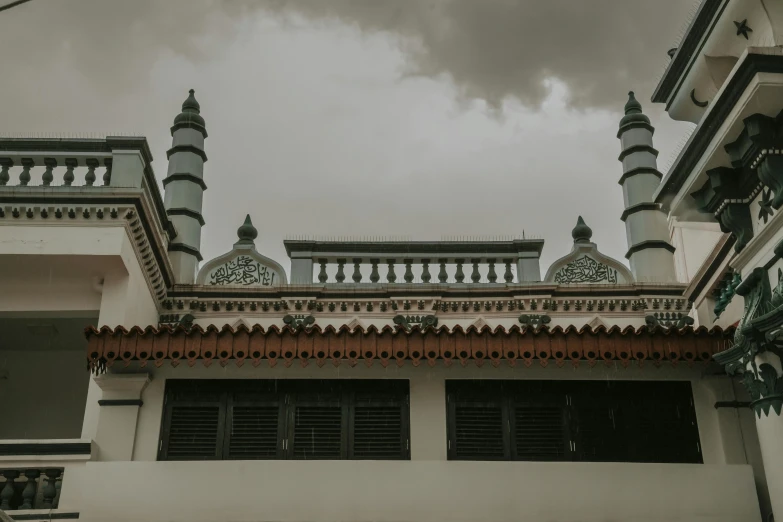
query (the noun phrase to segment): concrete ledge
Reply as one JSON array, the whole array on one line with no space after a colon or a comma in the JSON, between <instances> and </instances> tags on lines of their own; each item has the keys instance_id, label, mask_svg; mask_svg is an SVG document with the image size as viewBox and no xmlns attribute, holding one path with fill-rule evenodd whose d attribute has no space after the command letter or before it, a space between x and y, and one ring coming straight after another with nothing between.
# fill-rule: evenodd
<instances>
[{"instance_id":1,"label":"concrete ledge","mask_svg":"<svg viewBox=\"0 0 783 522\"><path fill-rule=\"evenodd\" d=\"M378 461L258 461L146 462L89 462L83 467L69 471L67 506L77 506L83 518L92 521L202 522L222 520L237 522L358 522L362 521L455 522L517 522L521 520L571 522L603 522L610 520L657 522L694 521L729 522L761 520L752 469L747 465L661 464L560 462Z\"/></svg>"},{"instance_id":2,"label":"concrete ledge","mask_svg":"<svg viewBox=\"0 0 783 522\"><path fill-rule=\"evenodd\" d=\"M44 522L48 522L52 520L75 520L80 518L80 514L78 512L74 512L54 510L17 510L15 511L9 511L4 514L9 517L12 522L27 521ZM4 519L0 518L0 522L3 522Z\"/></svg>"},{"instance_id":3,"label":"concrete ledge","mask_svg":"<svg viewBox=\"0 0 783 522\"><path fill-rule=\"evenodd\" d=\"M13 440L0 440L0 460L39 460L38 457L45 457L40 460L72 460L68 457L75 457L79 460L89 459L93 452L93 446L92 441L84 439L40 439L36 440L26 439L15 439Z\"/></svg>"}]
</instances>

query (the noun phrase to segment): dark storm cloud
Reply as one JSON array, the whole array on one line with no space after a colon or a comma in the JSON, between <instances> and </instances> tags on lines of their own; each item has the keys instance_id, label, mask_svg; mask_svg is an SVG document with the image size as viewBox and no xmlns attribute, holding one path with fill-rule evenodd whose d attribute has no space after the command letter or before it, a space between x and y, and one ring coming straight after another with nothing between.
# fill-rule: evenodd
<instances>
[{"instance_id":1,"label":"dark storm cloud","mask_svg":"<svg viewBox=\"0 0 783 522\"><path fill-rule=\"evenodd\" d=\"M692 0L416 0L36 0L0 14L0 27L4 40L23 47L26 53L2 52L5 68L21 72L30 67L48 67L52 61L67 61L99 89L125 89L147 76L157 56L165 49L194 61L219 55L225 43L233 39L235 22L261 14L294 21L302 18L313 23L354 25L363 31L389 33L404 52L407 67L400 74L452 78L463 97L484 99L496 109L506 97L515 97L527 106L537 107L548 94L543 79L556 76L570 88L572 104L577 107L606 107L617 104L629 87L649 91L666 60L666 47L675 43L693 7ZM34 27L19 23L28 11L36 11L45 24Z\"/></svg>"},{"instance_id":2,"label":"dark storm cloud","mask_svg":"<svg viewBox=\"0 0 783 522\"><path fill-rule=\"evenodd\" d=\"M607 107L617 103L631 86L646 86L648 91L668 58L665 53L670 41L673 46L694 8L691 0L473 0L407 0L385 1L348 0L315 1L311 0L280 1L260 3L269 11L285 15L299 14L313 20L338 20L366 31L383 31L398 35L409 61L408 73L434 77L443 74L450 76L466 97L484 99L497 108L505 97L515 97L528 106L538 106L547 95L546 78L555 77L564 82L571 90L571 103L578 107Z\"/></svg>"}]
</instances>

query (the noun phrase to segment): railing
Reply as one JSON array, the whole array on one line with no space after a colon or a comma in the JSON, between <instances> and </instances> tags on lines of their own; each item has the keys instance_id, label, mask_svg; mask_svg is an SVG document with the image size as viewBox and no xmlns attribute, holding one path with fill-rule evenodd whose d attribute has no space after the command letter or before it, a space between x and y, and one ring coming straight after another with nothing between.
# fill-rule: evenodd
<instances>
[{"instance_id":1,"label":"railing","mask_svg":"<svg viewBox=\"0 0 783 522\"><path fill-rule=\"evenodd\" d=\"M57 509L59 502L59 495L65 468L46 468L8 468L0 469L0 476L4 479L0 484L0 509L6 511L40 509Z\"/></svg>"},{"instance_id":2,"label":"railing","mask_svg":"<svg viewBox=\"0 0 783 522\"><path fill-rule=\"evenodd\" d=\"M104 187L120 189L140 189L149 196L158 218L170 237L174 237L176 233L167 215L155 175L151 165L152 157L146 138L109 136L101 139L61 138L16 138L0 137L0 196L28 198L33 196L39 200L55 195L75 198L94 197L111 197L111 192Z\"/></svg>"},{"instance_id":3,"label":"railing","mask_svg":"<svg viewBox=\"0 0 783 522\"><path fill-rule=\"evenodd\" d=\"M79 518L77 513L59 510L61 488L65 476L95 458L96 449L90 440L76 439L29 439L15 440L1 439L0 444L0 511L7 511L13 513L13 518L18 520L61 519ZM74 485L70 492L75 495L79 485ZM70 503L66 498L64 505ZM74 473L73 479L79 475Z\"/></svg>"},{"instance_id":4,"label":"railing","mask_svg":"<svg viewBox=\"0 0 783 522\"><path fill-rule=\"evenodd\" d=\"M152 187L149 179L144 183L145 177L154 176L149 165L152 159L146 139L142 137L108 137L103 139L51 138L10 138L0 137L0 186L43 186L47 187L96 186L140 187L145 184L157 192L157 183ZM140 156L143 160L128 163L127 151ZM122 172L119 177L113 175L119 168Z\"/></svg>"},{"instance_id":5,"label":"railing","mask_svg":"<svg viewBox=\"0 0 783 522\"><path fill-rule=\"evenodd\" d=\"M292 284L333 283L342 284L377 283L470 284L495 284L540 280L539 257L544 244L543 240L519 239L508 241L451 241L429 242L402 241L378 242L363 241L349 242L327 241L289 240L283 241L291 261L291 280Z\"/></svg>"}]
</instances>

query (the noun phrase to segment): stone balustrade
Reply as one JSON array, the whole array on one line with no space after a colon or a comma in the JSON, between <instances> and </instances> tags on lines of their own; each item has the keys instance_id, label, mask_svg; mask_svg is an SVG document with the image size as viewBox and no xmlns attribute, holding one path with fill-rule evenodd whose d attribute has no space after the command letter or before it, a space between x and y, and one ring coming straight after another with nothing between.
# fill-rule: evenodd
<instances>
[{"instance_id":1,"label":"stone balustrade","mask_svg":"<svg viewBox=\"0 0 783 522\"><path fill-rule=\"evenodd\" d=\"M110 137L102 139L52 138L10 138L0 137L0 186L36 186L51 187L92 186L140 187L144 184L150 186L150 181L144 182L144 177L153 176L150 165L152 159L145 137ZM116 175L118 167L122 175Z\"/></svg>"},{"instance_id":2,"label":"stone balustrade","mask_svg":"<svg viewBox=\"0 0 783 522\"><path fill-rule=\"evenodd\" d=\"M524 282L540 281L539 257L543 246L543 240L520 239L508 241L451 241L429 242L407 241L328 241L286 240L284 244L291 261L291 284L360 284L364 283L375 284L506 284Z\"/></svg>"},{"instance_id":3,"label":"stone balustrade","mask_svg":"<svg viewBox=\"0 0 783 522\"><path fill-rule=\"evenodd\" d=\"M59 520L79 518L79 513L63 510L60 506L61 487L66 474L70 477L65 496L78 493L78 484L72 484L75 478L78 483L79 471L90 461L95 459L98 449L89 439L0 439L0 512L7 511L11 513L14 520ZM67 507L69 502L66 497L62 504Z\"/></svg>"},{"instance_id":4,"label":"stone balustrade","mask_svg":"<svg viewBox=\"0 0 783 522\"><path fill-rule=\"evenodd\" d=\"M60 491L64 473L64 468L42 467L40 468L0 468L0 509L5 511L41 509L54 509L58 507Z\"/></svg>"}]
</instances>

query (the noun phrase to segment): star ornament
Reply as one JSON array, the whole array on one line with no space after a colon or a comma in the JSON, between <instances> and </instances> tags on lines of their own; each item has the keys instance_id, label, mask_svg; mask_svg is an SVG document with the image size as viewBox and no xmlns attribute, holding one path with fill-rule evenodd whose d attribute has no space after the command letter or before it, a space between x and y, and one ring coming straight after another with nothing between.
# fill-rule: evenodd
<instances>
[{"instance_id":1,"label":"star ornament","mask_svg":"<svg viewBox=\"0 0 783 522\"><path fill-rule=\"evenodd\" d=\"M736 35L740 35L744 36L747 41L749 38L748 32L749 33L754 31L747 25L747 19L745 19L740 22L735 21L733 22L735 25L737 30Z\"/></svg>"},{"instance_id":2,"label":"star ornament","mask_svg":"<svg viewBox=\"0 0 783 522\"><path fill-rule=\"evenodd\" d=\"M758 203L760 208L758 216L759 221L763 219L765 224L767 224L769 217L773 215L774 211L772 207L772 195L770 189L766 189L762 194L762 198Z\"/></svg>"}]
</instances>

